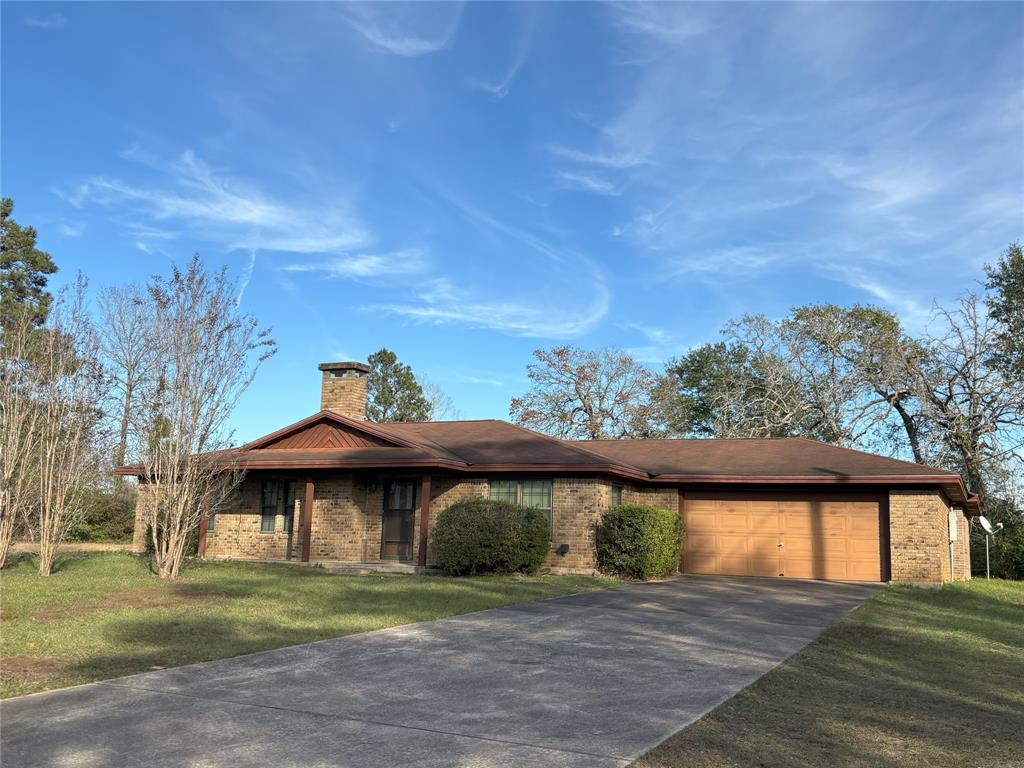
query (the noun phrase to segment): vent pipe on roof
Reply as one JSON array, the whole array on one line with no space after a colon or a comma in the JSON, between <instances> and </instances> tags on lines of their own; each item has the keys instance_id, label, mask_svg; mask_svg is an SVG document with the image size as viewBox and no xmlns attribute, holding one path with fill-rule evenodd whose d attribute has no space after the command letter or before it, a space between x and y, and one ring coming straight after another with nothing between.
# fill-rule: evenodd
<instances>
[{"instance_id":1,"label":"vent pipe on roof","mask_svg":"<svg viewBox=\"0 0 1024 768\"><path fill-rule=\"evenodd\" d=\"M322 373L321 396L321 410L329 410L349 418L360 420L366 420L367 377L371 369L367 364L350 361L346 362L322 363L317 366Z\"/></svg>"}]
</instances>

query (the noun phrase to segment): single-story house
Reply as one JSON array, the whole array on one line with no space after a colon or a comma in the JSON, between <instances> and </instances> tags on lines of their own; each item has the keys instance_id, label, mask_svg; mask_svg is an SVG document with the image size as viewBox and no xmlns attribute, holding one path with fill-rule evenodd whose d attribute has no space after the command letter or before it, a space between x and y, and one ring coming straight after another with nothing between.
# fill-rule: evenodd
<instances>
[{"instance_id":1,"label":"single-story house","mask_svg":"<svg viewBox=\"0 0 1024 768\"><path fill-rule=\"evenodd\" d=\"M206 557L290 561L331 564L395 563L422 567L431 565L430 529L439 512L456 502L476 498L502 499L544 510L550 517L554 539L546 563L555 572L591 571L596 566L595 527L605 509L621 503L642 503L677 511L686 527L680 569L688 573L868 581L936 583L969 578L968 521L979 512L979 499L968 492L959 474L804 439L677 439L568 441L552 438L500 420L376 424L365 420L368 366L359 362L321 363L321 411L227 453L225 460L246 470L231 506L203 519L200 532L200 554ZM145 548L144 510L153 489L142 475L133 548ZM121 475L142 474L137 466L119 468Z\"/></svg>"}]
</instances>

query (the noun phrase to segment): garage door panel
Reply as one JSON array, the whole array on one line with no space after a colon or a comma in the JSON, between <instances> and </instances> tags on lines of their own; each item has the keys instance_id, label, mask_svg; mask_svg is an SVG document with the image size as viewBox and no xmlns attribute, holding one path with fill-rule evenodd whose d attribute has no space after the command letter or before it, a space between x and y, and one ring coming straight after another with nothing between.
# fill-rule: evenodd
<instances>
[{"instance_id":1,"label":"garage door panel","mask_svg":"<svg viewBox=\"0 0 1024 768\"><path fill-rule=\"evenodd\" d=\"M683 568L691 572L873 581L881 580L880 523L879 502L853 499L745 499L734 498L685 500L683 521L688 525Z\"/></svg>"}]
</instances>

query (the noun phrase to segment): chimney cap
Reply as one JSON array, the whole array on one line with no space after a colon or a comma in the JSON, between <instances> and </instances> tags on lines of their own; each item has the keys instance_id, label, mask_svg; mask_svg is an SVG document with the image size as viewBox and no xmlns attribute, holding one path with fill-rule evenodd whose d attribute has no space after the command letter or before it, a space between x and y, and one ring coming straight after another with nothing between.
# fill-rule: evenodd
<instances>
[{"instance_id":1,"label":"chimney cap","mask_svg":"<svg viewBox=\"0 0 1024 768\"><path fill-rule=\"evenodd\" d=\"M371 367L364 363L353 361L337 362L320 363L317 368L321 371L355 370L367 373L371 372Z\"/></svg>"}]
</instances>

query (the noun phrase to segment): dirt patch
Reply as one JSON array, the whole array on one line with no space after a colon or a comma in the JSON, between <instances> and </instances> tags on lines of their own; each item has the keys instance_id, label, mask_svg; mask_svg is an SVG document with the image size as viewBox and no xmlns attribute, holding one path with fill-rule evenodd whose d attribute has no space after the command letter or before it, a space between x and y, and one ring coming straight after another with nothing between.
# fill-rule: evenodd
<instances>
[{"instance_id":1,"label":"dirt patch","mask_svg":"<svg viewBox=\"0 0 1024 768\"><path fill-rule=\"evenodd\" d=\"M65 606L59 606L31 614L27 617L31 620L50 620L83 617L95 612L115 610L127 608L142 610L174 608L186 606L193 607L208 607L225 601L225 597L193 593L179 587L158 587L154 586L114 593L98 600Z\"/></svg>"},{"instance_id":2,"label":"dirt patch","mask_svg":"<svg viewBox=\"0 0 1024 768\"><path fill-rule=\"evenodd\" d=\"M42 685L51 674L61 667L62 661L54 657L48 656L18 655L20 656L4 657L0 662L0 682L6 683L11 682L27 685Z\"/></svg>"}]
</instances>

